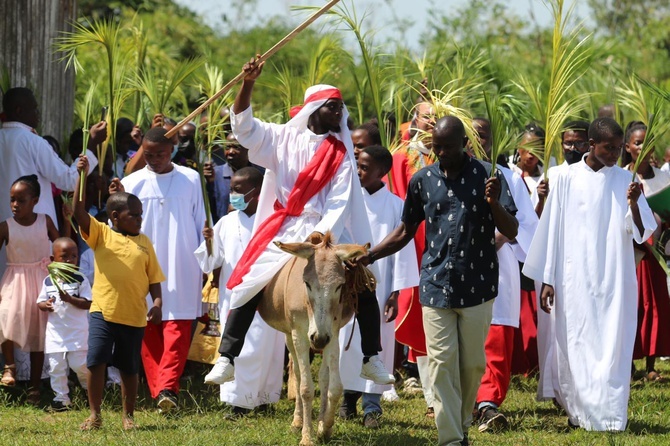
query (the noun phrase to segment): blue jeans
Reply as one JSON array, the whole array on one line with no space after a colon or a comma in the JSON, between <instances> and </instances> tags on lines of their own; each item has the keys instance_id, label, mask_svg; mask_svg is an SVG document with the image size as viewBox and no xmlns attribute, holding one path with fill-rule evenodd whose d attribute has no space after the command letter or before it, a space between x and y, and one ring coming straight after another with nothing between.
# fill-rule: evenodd
<instances>
[{"instance_id":1,"label":"blue jeans","mask_svg":"<svg viewBox=\"0 0 670 446\"><path fill-rule=\"evenodd\" d=\"M363 415L364 416L370 413L375 413L382 414L381 403L381 394L367 393L363 393L362 397L362 401Z\"/></svg>"}]
</instances>

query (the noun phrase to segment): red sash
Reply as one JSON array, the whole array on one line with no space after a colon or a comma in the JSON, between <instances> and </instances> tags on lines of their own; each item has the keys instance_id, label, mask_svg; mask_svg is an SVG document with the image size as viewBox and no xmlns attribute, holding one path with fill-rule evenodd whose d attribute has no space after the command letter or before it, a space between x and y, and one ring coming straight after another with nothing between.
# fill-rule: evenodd
<instances>
[{"instance_id":1,"label":"red sash","mask_svg":"<svg viewBox=\"0 0 670 446\"><path fill-rule=\"evenodd\" d=\"M331 134L320 145L314 156L304 169L299 173L295 184L288 197L285 209L275 209L274 213L261 224L249 243L226 285L229 290L243 282L243 276L247 274L252 266L276 235L287 216L298 216L302 213L307 202L332 180L346 154L346 149L344 144Z\"/></svg>"}]
</instances>

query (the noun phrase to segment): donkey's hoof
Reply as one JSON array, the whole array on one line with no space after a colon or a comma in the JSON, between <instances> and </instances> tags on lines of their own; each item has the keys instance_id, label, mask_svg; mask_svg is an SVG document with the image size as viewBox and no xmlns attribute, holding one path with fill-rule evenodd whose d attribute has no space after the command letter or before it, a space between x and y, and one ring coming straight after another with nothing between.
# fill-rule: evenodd
<instances>
[{"instance_id":1,"label":"donkey's hoof","mask_svg":"<svg viewBox=\"0 0 670 446\"><path fill-rule=\"evenodd\" d=\"M329 441L332 436L332 428L324 429L322 425L320 423L318 429L317 434L317 438L322 439L320 440Z\"/></svg>"},{"instance_id":2,"label":"donkey's hoof","mask_svg":"<svg viewBox=\"0 0 670 446\"><path fill-rule=\"evenodd\" d=\"M300 442L299 445L300 446L315 446L315 443L310 439L312 438L307 438L303 437Z\"/></svg>"},{"instance_id":3,"label":"donkey's hoof","mask_svg":"<svg viewBox=\"0 0 670 446\"><path fill-rule=\"evenodd\" d=\"M294 433L300 433L302 430L303 423L302 419L294 419L291 425L291 431Z\"/></svg>"}]
</instances>

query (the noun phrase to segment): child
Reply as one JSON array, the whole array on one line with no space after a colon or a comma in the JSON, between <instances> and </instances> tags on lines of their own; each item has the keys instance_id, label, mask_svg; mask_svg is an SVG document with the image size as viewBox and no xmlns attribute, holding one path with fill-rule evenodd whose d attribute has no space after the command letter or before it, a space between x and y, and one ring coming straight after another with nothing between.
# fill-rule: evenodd
<instances>
[{"instance_id":1,"label":"child","mask_svg":"<svg viewBox=\"0 0 670 446\"><path fill-rule=\"evenodd\" d=\"M670 323L670 300L665 280L666 275L652 252L653 246L646 242L635 246L636 252L643 256L637 267L638 291L638 327L633 359L641 359L646 356L645 380L653 382L664 380L655 369L655 360L657 356L670 356L670 337L667 333L667 328ZM649 152L646 159L642 160L637 171L637 177L642 185L644 196L650 196L670 185L670 175L653 166L648 162L653 152ZM625 141L626 150L623 157L625 168L632 171L634 164L640 155L646 134L647 128L643 123L634 121L629 124L626 130Z\"/></svg>"},{"instance_id":2,"label":"child","mask_svg":"<svg viewBox=\"0 0 670 446\"><path fill-rule=\"evenodd\" d=\"M30 353L30 388L27 399L32 405L39 402L39 390L42 370L44 362L44 344L47 316L38 309L35 299L39 292L42 281L47 274L46 266L50 257L51 243L59 234L52 220L48 215L32 212L39 200L41 189L36 174L19 177L12 185L10 191L10 203L13 217L0 224L0 249L3 244L7 244L7 268L0 283L0 323L3 355L5 359L5 366L0 383L5 386L14 386L16 381L16 366L14 358L14 345Z\"/></svg>"},{"instance_id":3,"label":"child","mask_svg":"<svg viewBox=\"0 0 670 446\"><path fill-rule=\"evenodd\" d=\"M383 146L369 146L360 152L358 158L358 173L363 191L364 201L373 236L372 243L377 244L387 234L400 223L403 201L388 190L382 180L390 170L393 162L392 154ZM381 335L382 349L380 355L384 364L392 365L394 361L395 326L394 321L398 312L397 299L400 290L417 286L419 279L414 244L412 240L401 250L394 255L378 261L379 271L376 294L379 300L380 320L387 322L381 324ZM390 389L391 385L378 385L359 376L356 365L362 361L363 354L360 348L360 335L358 329L353 328L353 319L341 329L340 340L340 373L345 391L341 413L346 419L356 415L356 402L362 391L363 425L367 428L377 428L382 411L380 401L382 392Z\"/></svg>"},{"instance_id":4,"label":"child","mask_svg":"<svg viewBox=\"0 0 670 446\"><path fill-rule=\"evenodd\" d=\"M364 148L375 145L381 145L381 139L377 123L373 121L368 121L359 126L351 132L351 136L353 144L355 156L357 160L359 155Z\"/></svg>"},{"instance_id":5,"label":"child","mask_svg":"<svg viewBox=\"0 0 670 446\"><path fill-rule=\"evenodd\" d=\"M45 348L49 365L49 371L52 389L56 394L51 406L52 411L67 411L70 407L68 376L70 368L75 371L83 388L87 389L86 363L88 328L88 311L92 299L90 283L82 273L77 273L70 282L58 284L60 291L48 275L44 280L41 291L37 299L39 309L49 313L47 325ZM52 261L67 263L76 267L78 260L78 249L76 244L71 238L64 237L54 240Z\"/></svg>"},{"instance_id":6,"label":"child","mask_svg":"<svg viewBox=\"0 0 670 446\"><path fill-rule=\"evenodd\" d=\"M523 269L524 275L543 282L540 301L541 308L547 313L555 311L555 349L558 385L555 390L557 399L569 416L568 425L591 430L624 431L627 423L627 406L630 390L630 371L636 327L636 285L633 240L641 243L651 235L656 223L637 183L631 183L631 173L616 166L623 144L623 130L612 118L599 118L591 123L588 133L590 150L587 156L553 178L551 189Z\"/></svg>"},{"instance_id":7,"label":"child","mask_svg":"<svg viewBox=\"0 0 670 446\"><path fill-rule=\"evenodd\" d=\"M194 253L205 273L214 272L214 281L220 292L219 308L223 324L230 309L230 297L231 291L226 289L225 285L251 237L263 176L256 167L243 167L234 172L230 181L230 202L234 210L219 220L213 229L207 227L203 232L205 239L212 241L213 255L208 257L205 241ZM236 358L235 380L221 385L221 401L232 405L234 417L245 414L259 405L277 402L280 396L282 384L284 355L284 335L266 324L256 311L240 356Z\"/></svg>"},{"instance_id":8,"label":"child","mask_svg":"<svg viewBox=\"0 0 670 446\"><path fill-rule=\"evenodd\" d=\"M101 407L106 365L111 363L121 371L123 411L122 425L125 430L136 428L133 417L137 393L140 354L144 329L148 321L154 324L160 324L162 304L160 282L165 280L150 240L140 232L142 217L142 204L136 196L120 192L113 195L107 201L108 214L113 226L112 228L94 219L84 209L85 205L79 194L79 181L74 192L74 215L80 227L80 234L95 253L95 283L92 290L94 298L90 308L87 363L88 371L87 379L90 415L81 426L82 430L98 429L102 426ZM80 172L87 168L88 160L84 155L76 165ZM147 313L146 292L152 294L153 306Z\"/></svg>"},{"instance_id":9,"label":"child","mask_svg":"<svg viewBox=\"0 0 670 446\"><path fill-rule=\"evenodd\" d=\"M545 131L536 124L532 123L527 125L518 148L518 162L509 166L512 171L519 174L525 181L530 195L536 189L542 176L543 170L539 159L533 153L534 150L541 151L544 149L545 141Z\"/></svg>"}]
</instances>

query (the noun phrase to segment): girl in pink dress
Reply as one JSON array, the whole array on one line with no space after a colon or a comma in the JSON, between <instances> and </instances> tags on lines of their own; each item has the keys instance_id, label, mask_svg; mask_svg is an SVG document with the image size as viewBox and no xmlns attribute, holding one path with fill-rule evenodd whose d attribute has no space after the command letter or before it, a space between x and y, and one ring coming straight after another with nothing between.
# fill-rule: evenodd
<instances>
[{"instance_id":1,"label":"girl in pink dress","mask_svg":"<svg viewBox=\"0 0 670 446\"><path fill-rule=\"evenodd\" d=\"M40 189L36 174L21 177L14 182L10 190L10 203L13 217L0 223L0 248L6 244L7 248L7 268L0 282L0 335L1 347L5 360L5 365L0 383L5 386L15 386L16 366L14 359L14 345L30 353L31 372L28 398L31 403L39 403L39 387L44 358L44 348L47 313L40 311L36 303L42 281L48 273L45 266L50 262L51 242L60 235L49 216L32 212L39 199Z\"/></svg>"}]
</instances>

